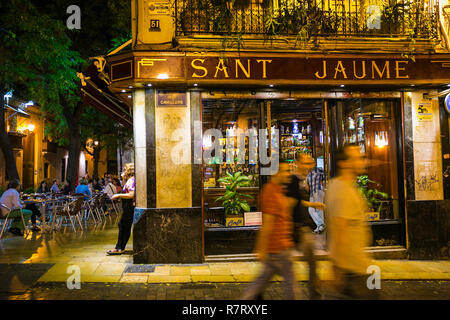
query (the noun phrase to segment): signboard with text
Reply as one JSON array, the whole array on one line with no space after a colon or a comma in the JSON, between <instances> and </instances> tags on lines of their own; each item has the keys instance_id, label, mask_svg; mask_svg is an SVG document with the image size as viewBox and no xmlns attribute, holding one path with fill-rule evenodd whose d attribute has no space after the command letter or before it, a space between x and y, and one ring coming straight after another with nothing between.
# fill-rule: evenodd
<instances>
[{"instance_id":1,"label":"signboard with text","mask_svg":"<svg viewBox=\"0 0 450 320\"><path fill-rule=\"evenodd\" d=\"M182 92L176 91L158 91L157 98L157 106L160 107L186 107L186 94L183 90Z\"/></svg>"},{"instance_id":2,"label":"signboard with text","mask_svg":"<svg viewBox=\"0 0 450 320\"><path fill-rule=\"evenodd\" d=\"M155 56L135 56L129 58L134 67L135 80L139 80L194 81L207 80L212 83L226 80L239 82L266 81L285 81L291 83L320 83L335 82L344 83L349 82L366 83L407 83L418 80L429 80L429 82L446 82L450 77L450 57L433 60L428 57L416 56L415 61L401 57L383 56L377 55L373 57L367 56L307 56L303 55L273 56L253 56L243 55L235 56L231 54L222 56L198 55L176 55L170 54ZM113 73L111 81L117 81L124 78L123 74L117 79ZM117 69L115 62L111 62L112 69Z\"/></svg>"}]
</instances>

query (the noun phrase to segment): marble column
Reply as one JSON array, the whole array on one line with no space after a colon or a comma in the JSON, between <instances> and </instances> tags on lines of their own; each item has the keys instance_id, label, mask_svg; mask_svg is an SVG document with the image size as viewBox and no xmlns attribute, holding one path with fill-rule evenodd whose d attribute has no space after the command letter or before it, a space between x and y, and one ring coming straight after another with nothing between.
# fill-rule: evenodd
<instances>
[{"instance_id":1,"label":"marble column","mask_svg":"<svg viewBox=\"0 0 450 320\"><path fill-rule=\"evenodd\" d=\"M199 263L203 260L202 247L201 179L201 163L194 162L195 149L194 136L200 127L201 105L200 92L172 92L149 89L135 90L133 116L134 120L136 183L136 203L133 238L134 263Z\"/></svg>"},{"instance_id":2,"label":"marble column","mask_svg":"<svg viewBox=\"0 0 450 320\"><path fill-rule=\"evenodd\" d=\"M407 186L406 192L407 218L408 254L411 259L434 259L443 258L442 252L448 252L448 248L444 250L448 241L449 215L448 209L450 201L445 200L448 194L445 190L445 182L442 173L444 163L442 155L449 149L444 146L446 135L442 133L442 125L445 121L442 116L442 106L437 99L425 99L422 91L404 93L405 155Z\"/></svg>"}]
</instances>

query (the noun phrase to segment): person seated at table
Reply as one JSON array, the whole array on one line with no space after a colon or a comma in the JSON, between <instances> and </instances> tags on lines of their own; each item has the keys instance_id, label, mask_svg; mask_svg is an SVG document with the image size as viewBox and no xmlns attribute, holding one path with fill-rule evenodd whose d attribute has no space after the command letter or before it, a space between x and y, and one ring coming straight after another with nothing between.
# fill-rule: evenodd
<instances>
[{"instance_id":1,"label":"person seated at table","mask_svg":"<svg viewBox=\"0 0 450 320\"><path fill-rule=\"evenodd\" d=\"M98 192L102 190L102 186L100 184L98 179L94 178L92 183L92 188L94 192Z\"/></svg>"},{"instance_id":2,"label":"person seated at table","mask_svg":"<svg viewBox=\"0 0 450 320\"><path fill-rule=\"evenodd\" d=\"M75 192L75 193L83 194L87 195L85 197L86 200L90 198L91 196L91 191L90 191L86 181L85 179L81 179L80 182L80 184L76 187Z\"/></svg>"},{"instance_id":3,"label":"person seated at table","mask_svg":"<svg viewBox=\"0 0 450 320\"><path fill-rule=\"evenodd\" d=\"M52 193L60 193L60 191L57 183L57 179L54 179L53 182L51 189L50 189Z\"/></svg>"},{"instance_id":4,"label":"person seated at table","mask_svg":"<svg viewBox=\"0 0 450 320\"><path fill-rule=\"evenodd\" d=\"M37 193L48 193L49 191L49 189L48 188L45 180L42 180L37 190Z\"/></svg>"},{"instance_id":5,"label":"person seated at table","mask_svg":"<svg viewBox=\"0 0 450 320\"><path fill-rule=\"evenodd\" d=\"M64 181L62 192L65 195L69 195L72 190L70 187L70 183L66 180L67 181Z\"/></svg>"},{"instance_id":6,"label":"person seated at table","mask_svg":"<svg viewBox=\"0 0 450 320\"><path fill-rule=\"evenodd\" d=\"M107 177L105 182L106 186L105 187L103 190L103 192L107 193L109 200L114 194L118 193L117 190L116 186L113 184L112 180L108 177Z\"/></svg>"},{"instance_id":7,"label":"person seated at table","mask_svg":"<svg viewBox=\"0 0 450 320\"><path fill-rule=\"evenodd\" d=\"M115 184L116 189L116 193L121 193L122 189L120 182L121 181L117 178L114 178L113 181L114 186Z\"/></svg>"},{"instance_id":8,"label":"person seated at table","mask_svg":"<svg viewBox=\"0 0 450 320\"><path fill-rule=\"evenodd\" d=\"M9 214L8 218L12 219L12 223L10 229L9 227L9 232L15 235L23 236L23 230L25 229L20 212L21 208L22 212L26 225L30 219L32 215L32 211L26 209L22 209L24 207L20 202L20 196L19 192L20 188L20 184L19 180L15 179L10 181L8 185L8 189L3 193L0 199L0 203L2 204L0 214L3 217L7 217L9 210L7 209L8 207L11 211ZM35 225L33 225L33 230L38 231Z\"/></svg>"},{"instance_id":9,"label":"person seated at table","mask_svg":"<svg viewBox=\"0 0 450 320\"><path fill-rule=\"evenodd\" d=\"M93 179L89 179L87 180L86 180L88 184L87 184L91 194L95 193L94 192L93 185Z\"/></svg>"}]
</instances>

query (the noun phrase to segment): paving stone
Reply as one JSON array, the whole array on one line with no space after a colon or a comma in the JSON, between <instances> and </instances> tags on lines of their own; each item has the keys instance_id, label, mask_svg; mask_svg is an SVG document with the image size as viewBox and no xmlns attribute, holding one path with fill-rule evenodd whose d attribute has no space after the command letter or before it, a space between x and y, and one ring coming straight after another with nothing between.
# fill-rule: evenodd
<instances>
[{"instance_id":1,"label":"paving stone","mask_svg":"<svg viewBox=\"0 0 450 320\"><path fill-rule=\"evenodd\" d=\"M94 275L103 275L107 276L112 275L122 275L123 272L126 267L126 264L120 263L101 263L95 271Z\"/></svg>"},{"instance_id":2,"label":"paving stone","mask_svg":"<svg viewBox=\"0 0 450 320\"><path fill-rule=\"evenodd\" d=\"M129 275L127 274L122 276L120 280L121 283L125 282L126 283L147 283L148 279L148 275Z\"/></svg>"},{"instance_id":3,"label":"paving stone","mask_svg":"<svg viewBox=\"0 0 450 320\"><path fill-rule=\"evenodd\" d=\"M178 283L191 282L191 276L189 275L174 276L168 275L169 276L163 275L157 275L149 274L148 279L148 283Z\"/></svg>"}]
</instances>

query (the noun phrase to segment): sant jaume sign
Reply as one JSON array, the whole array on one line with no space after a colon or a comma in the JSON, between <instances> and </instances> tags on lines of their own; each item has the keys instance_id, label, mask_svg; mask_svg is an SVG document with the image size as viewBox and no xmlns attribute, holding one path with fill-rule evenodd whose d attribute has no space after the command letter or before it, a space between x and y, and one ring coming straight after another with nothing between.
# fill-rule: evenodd
<instances>
[{"instance_id":1,"label":"sant jaume sign","mask_svg":"<svg viewBox=\"0 0 450 320\"><path fill-rule=\"evenodd\" d=\"M122 60L110 61L112 82L127 79L141 80L186 81L206 81L210 82L231 81L241 82L262 81L285 81L289 83L316 83L337 81L348 82L366 82L407 83L411 81L425 81L429 83L441 83L450 81L450 56L417 56L414 60L390 56L303 56L222 56L183 55L179 56L135 56Z\"/></svg>"}]
</instances>

